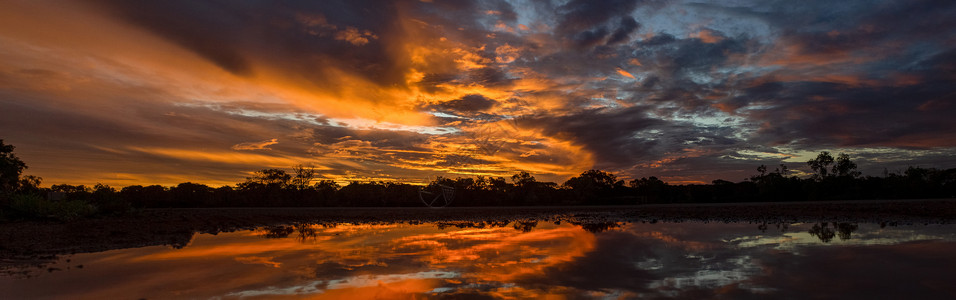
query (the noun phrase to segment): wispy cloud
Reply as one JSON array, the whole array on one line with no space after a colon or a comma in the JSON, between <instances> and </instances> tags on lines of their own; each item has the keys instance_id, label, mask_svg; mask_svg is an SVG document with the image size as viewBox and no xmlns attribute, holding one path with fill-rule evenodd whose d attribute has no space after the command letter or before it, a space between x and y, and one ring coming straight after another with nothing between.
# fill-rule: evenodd
<instances>
[{"instance_id":1,"label":"wispy cloud","mask_svg":"<svg viewBox=\"0 0 956 300\"><path fill-rule=\"evenodd\" d=\"M267 146L278 144L278 139L273 138L269 140L257 142L247 142L234 145L232 147L233 150L272 150Z\"/></svg>"}]
</instances>

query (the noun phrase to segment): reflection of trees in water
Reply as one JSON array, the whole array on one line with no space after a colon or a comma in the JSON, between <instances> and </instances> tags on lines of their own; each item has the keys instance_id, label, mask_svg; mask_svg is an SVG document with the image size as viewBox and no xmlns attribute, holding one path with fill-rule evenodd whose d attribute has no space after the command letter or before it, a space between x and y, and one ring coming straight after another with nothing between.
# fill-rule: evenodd
<instances>
[{"instance_id":1,"label":"reflection of trees in water","mask_svg":"<svg viewBox=\"0 0 956 300\"><path fill-rule=\"evenodd\" d=\"M841 240L847 240L851 238L851 236L852 232L856 230L858 227L858 225L849 223L840 223L836 224L838 236Z\"/></svg>"},{"instance_id":2,"label":"reflection of trees in water","mask_svg":"<svg viewBox=\"0 0 956 300\"><path fill-rule=\"evenodd\" d=\"M287 237L296 230L292 226L282 225L275 226L269 226L264 228L265 232L262 237L269 238L285 238Z\"/></svg>"},{"instance_id":3,"label":"reflection of trees in water","mask_svg":"<svg viewBox=\"0 0 956 300\"><path fill-rule=\"evenodd\" d=\"M485 221L481 222L459 221L446 221L434 222L439 229L443 229L452 227L459 228L497 228L510 226L516 230L524 232L532 232L540 222L535 219L525 219L527 220L504 221ZM578 219L563 219L565 221L573 225L578 226L587 231L593 233L598 233L621 227L622 222L604 221L582 221ZM562 219L556 219L552 221L556 225L562 224Z\"/></svg>"},{"instance_id":4,"label":"reflection of trees in water","mask_svg":"<svg viewBox=\"0 0 956 300\"><path fill-rule=\"evenodd\" d=\"M298 234L297 238L300 242L304 242L308 240L316 240L317 232L314 226L305 225L301 225L296 227ZM328 228L330 227L325 227Z\"/></svg>"},{"instance_id":5,"label":"reflection of trees in water","mask_svg":"<svg viewBox=\"0 0 956 300\"><path fill-rule=\"evenodd\" d=\"M578 223L572 222L572 224L579 226L586 231L593 233L599 233L607 231L612 229L621 227L621 224L617 222L596 222Z\"/></svg>"},{"instance_id":6,"label":"reflection of trees in water","mask_svg":"<svg viewBox=\"0 0 956 300\"><path fill-rule=\"evenodd\" d=\"M317 226L320 226L324 228L333 228L338 225L334 223L328 224L306 224L284 225L267 226L262 228L265 232L262 236L265 238L277 239L282 238L288 238L293 233L297 233L297 239L303 242L309 240L315 240L318 235Z\"/></svg>"},{"instance_id":7,"label":"reflection of trees in water","mask_svg":"<svg viewBox=\"0 0 956 300\"><path fill-rule=\"evenodd\" d=\"M166 236L165 244L169 245L176 249L181 249L189 245L195 233L192 231L182 231L178 232L172 233Z\"/></svg>"},{"instance_id":8,"label":"reflection of trees in water","mask_svg":"<svg viewBox=\"0 0 956 300\"><path fill-rule=\"evenodd\" d=\"M814 224L809 231L811 235L816 237L825 243L831 242L834 237L838 237L842 240L847 240L851 238L852 233L858 228L858 224L832 222L833 227L831 229L829 222L821 222L823 223Z\"/></svg>"},{"instance_id":9,"label":"reflection of trees in water","mask_svg":"<svg viewBox=\"0 0 956 300\"><path fill-rule=\"evenodd\" d=\"M759 225L758 225L757 229L761 231L763 233L765 233L768 228L769 230L769 225L773 225L777 228L776 229L782 233L783 233L787 232L789 228L789 224L787 223L779 223L769 224L765 222L764 222Z\"/></svg>"},{"instance_id":10,"label":"reflection of trees in water","mask_svg":"<svg viewBox=\"0 0 956 300\"><path fill-rule=\"evenodd\" d=\"M436 222L435 225L441 230L451 227L462 228L485 228L486 224L483 222L473 222L463 221L459 222L447 221L443 221L441 222Z\"/></svg>"},{"instance_id":11,"label":"reflection of trees in water","mask_svg":"<svg viewBox=\"0 0 956 300\"><path fill-rule=\"evenodd\" d=\"M435 222L435 226L439 229L443 229L451 227L460 228L495 228L506 227L511 224L511 221L487 221L481 222L459 221L441 221L439 222ZM514 229L522 230L526 232L529 231L539 224L537 220L532 220L528 221L514 221ZM535 223L527 230L523 230L528 225L520 225L526 223Z\"/></svg>"},{"instance_id":12,"label":"reflection of trees in water","mask_svg":"<svg viewBox=\"0 0 956 300\"><path fill-rule=\"evenodd\" d=\"M0 277L10 277L20 279L24 279L37 277L45 271L50 273L63 270L63 268L54 266L60 261L58 255L33 255L31 256L26 256L4 257L0 262ZM84 267L79 264L78 268Z\"/></svg>"},{"instance_id":13,"label":"reflection of trees in water","mask_svg":"<svg viewBox=\"0 0 956 300\"><path fill-rule=\"evenodd\" d=\"M439 229L443 229L451 227L462 228L486 228L505 227L510 226L516 230L524 232L531 232L538 226L539 221L535 219L528 219L524 220L506 221L496 221L474 222L464 221L448 222L450 221L436 222L435 224ZM564 219L568 222L585 230L592 233L598 233L607 231L611 229L621 227L621 222L601 221L585 221ZM561 218L553 221L555 225L561 225Z\"/></svg>"},{"instance_id":14,"label":"reflection of trees in water","mask_svg":"<svg viewBox=\"0 0 956 300\"><path fill-rule=\"evenodd\" d=\"M164 245L177 249L181 249L189 245L196 232L189 230L180 230L168 232L153 232L139 228L132 227L114 229L105 233L90 229L83 233L71 236L71 248L52 250L21 251L20 253L0 251L0 277L27 278L37 277L41 274L80 269L84 269L84 264L77 264L68 256L64 259L61 255L81 253L98 253L111 250ZM8 299L3 297L0 292L0 299ZM104 234L109 234L108 239Z\"/></svg>"},{"instance_id":15,"label":"reflection of trees in water","mask_svg":"<svg viewBox=\"0 0 956 300\"><path fill-rule=\"evenodd\" d=\"M527 221L516 221L513 226L515 230L519 230L523 232L529 232L533 230L538 224L538 220L531 220Z\"/></svg>"}]
</instances>

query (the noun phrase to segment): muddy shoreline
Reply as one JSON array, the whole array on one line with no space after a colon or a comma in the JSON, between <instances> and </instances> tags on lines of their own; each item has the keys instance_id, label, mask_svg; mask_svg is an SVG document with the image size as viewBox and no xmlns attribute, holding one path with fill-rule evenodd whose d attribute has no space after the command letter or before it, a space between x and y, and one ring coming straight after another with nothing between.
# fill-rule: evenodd
<instances>
[{"instance_id":1,"label":"muddy shoreline","mask_svg":"<svg viewBox=\"0 0 956 300\"><path fill-rule=\"evenodd\" d=\"M956 199L940 199L936 200L908 200L772 203L685 204L629 206L567 207L453 207L437 209L429 208L220 208L198 209L155 209L140 211L126 216L79 220L67 223L45 222L19 222L0 224L0 265L24 262L31 259L45 261L57 255L105 251L117 249L161 245L180 247L187 245L195 233L213 234L269 226L293 224L389 223L432 224L439 226L478 227L505 222L566 222L588 226L621 222L730 222L762 224L818 222L876 223L886 226L924 224L946 224L956 222Z\"/></svg>"}]
</instances>

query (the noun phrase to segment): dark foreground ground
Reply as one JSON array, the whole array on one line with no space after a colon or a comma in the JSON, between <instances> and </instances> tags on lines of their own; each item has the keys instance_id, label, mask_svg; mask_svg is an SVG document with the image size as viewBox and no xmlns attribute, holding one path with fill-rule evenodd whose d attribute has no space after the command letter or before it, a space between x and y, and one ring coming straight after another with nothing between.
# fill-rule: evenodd
<instances>
[{"instance_id":1,"label":"dark foreground ground","mask_svg":"<svg viewBox=\"0 0 956 300\"><path fill-rule=\"evenodd\" d=\"M770 224L804 222L829 222L874 223L888 226L918 224L956 223L956 200L912 200L776 203L699 204L587 207L511 207L435 208L234 208L212 209L152 209L118 217L79 220L67 223L35 222L19 222L0 224L0 269L33 261L40 265L59 255L158 245L185 246L196 233L218 233L268 226L306 223L331 225L343 223L433 223L437 226L480 227L514 222L515 226L540 222L567 222L593 228L621 222L741 222L759 224Z\"/></svg>"}]
</instances>

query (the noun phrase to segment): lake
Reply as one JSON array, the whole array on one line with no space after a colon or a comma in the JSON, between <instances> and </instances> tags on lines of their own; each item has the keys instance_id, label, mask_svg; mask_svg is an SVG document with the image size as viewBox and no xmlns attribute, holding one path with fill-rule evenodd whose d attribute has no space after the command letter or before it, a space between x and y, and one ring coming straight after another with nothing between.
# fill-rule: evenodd
<instances>
[{"instance_id":1,"label":"lake","mask_svg":"<svg viewBox=\"0 0 956 300\"><path fill-rule=\"evenodd\" d=\"M687 298L778 299L837 298L900 298L919 299L956 297L956 228L952 225L910 225L890 226L867 223L795 223L773 224L681 222L604 222L580 223L530 220L506 222L466 222L343 224L289 224L214 234L190 234L177 246L154 246L58 256L48 262L6 271L0 281L3 299L69 298L74 299L214 299L307 298L325 299L494 298Z\"/></svg>"}]
</instances>

